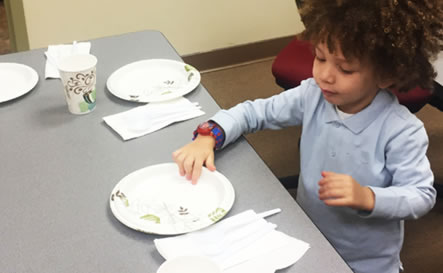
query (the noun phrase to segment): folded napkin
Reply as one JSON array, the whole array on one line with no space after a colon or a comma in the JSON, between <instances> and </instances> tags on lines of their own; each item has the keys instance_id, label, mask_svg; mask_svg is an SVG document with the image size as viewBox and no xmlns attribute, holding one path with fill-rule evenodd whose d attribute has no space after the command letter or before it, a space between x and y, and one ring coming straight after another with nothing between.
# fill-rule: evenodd
<instances>
[{"instance_id":1,"label":"folded napkin","mask_svg":"<svg viewBox=\"0 0 443 273\"><path fill-rule=\"evenodd\" d=\"M275 272L275 270L287 267L291 265L301 258L309 248L309 244L291 237L281 232L275 230L276 225L266 221L261 214L256 214L252 209L223 220L205 229L179 236L160 239L155 239L154 242L158 251L165 259L169 259L180 256L205 256L215 261L222 268L224 273L249 272ZM259 268L261 269L269 267L269 271L254 271L253 268Z\"/></svg>"},{"instance_id":2,"label":"folded napkin","mask_svg":"<svg viewBox=\"0 0 443 273\"><path fill-rule=\"evenodd\" d=\"M197 117L205 114L198 105L198 103L193 103L185 98L181 97L180 98L163 102L155 102L146 104L124 112L104 117L103 120L125 140L127 140L142 136L158 130L167 126L175 122L181 121Z\"/></svg>"},{"instance_id":3,"label":"folded napkin","mask_svg":"<svg viewBox=\"0 0 443 273\"><path fill-rule=\"evenodd\" d=\"M89 54L91 46L91 42L83 42L77 43L75 40L72 45L67 44L55 45L48 45L48 49L45 53L46 58L47 58L46 62L45 71L45 78L60 78L58 68L58 64L62 59L72 55L79 54Z\"/></svg>"}]
</instances>

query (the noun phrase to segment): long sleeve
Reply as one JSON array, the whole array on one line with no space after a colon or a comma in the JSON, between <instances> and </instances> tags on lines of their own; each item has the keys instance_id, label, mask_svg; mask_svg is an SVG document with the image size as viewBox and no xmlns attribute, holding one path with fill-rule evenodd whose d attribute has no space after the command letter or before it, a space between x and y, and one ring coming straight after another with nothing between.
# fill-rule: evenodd
<instances>
[{"instance_id":1,"label":"long sleeve","mask_svg":"<svg viewBox=\"0 0 443 273\"><path fill-rule=\"evenodd\" d=\"M298 125L302 123L305 97L312 84L308 81L304 81L300 86L283 92L279 94L266 99L259 99L252 101L246 101L235 106L228 110L221 110L211 119L218 123L225 131L225 141L223 147L234 141L240 136L245 133L250 133L265 129L270 129L275 130L290 126Z\"/></svg>"},{"instance_id":2,"label":"long sleeve","mask_svg":"<svg viewBox=\"0 0 443 273\"><path fill-rule=\"evenodd\" d=\"M392 177L392 182L391 186L384 188L372 187L376 197L375 207L370 216L392 219L416 219L422 216L430 210L435 205L436 192L432 185L434 179L426 153L428 145L428 138L422 123L418 121L400 130L395 128L393 129L395 132L387 144L386 149L386 166Z\"/></svg>"}]
</instances>

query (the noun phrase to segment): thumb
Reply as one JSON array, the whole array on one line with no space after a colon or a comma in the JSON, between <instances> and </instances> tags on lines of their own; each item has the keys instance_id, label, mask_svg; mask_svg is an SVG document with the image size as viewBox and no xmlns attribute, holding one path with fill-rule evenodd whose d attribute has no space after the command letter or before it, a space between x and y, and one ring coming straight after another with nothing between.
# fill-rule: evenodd
<instances>
[{"instance_id":1,"label":"thumb","mask_svg":"<svg viewBox=\"0 0 443 273\"><path fill-rule=\"evenodd\" d=\"M211 171L215 171L216 169L214 162L214 153L211 153L207 158L205 162L206 167Z\"/></svg>"}]
</instances>

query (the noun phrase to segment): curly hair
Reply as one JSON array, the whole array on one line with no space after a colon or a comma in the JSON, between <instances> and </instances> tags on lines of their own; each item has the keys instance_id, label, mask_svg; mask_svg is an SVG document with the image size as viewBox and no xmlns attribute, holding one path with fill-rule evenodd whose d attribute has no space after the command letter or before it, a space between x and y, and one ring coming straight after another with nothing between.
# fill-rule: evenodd
<instances>
[{"instance_id":1,"label":"curly hair","mask_svg":"<svg viewBox=\"0 0 443 273\"><path fill-rule=\"evenodd\" d=\"M403 92L417 86L432 90L433 85L432 80L437 76L431 63L443 48L443 1L439 0L305 0L299 10L305 29L301 37L312 42L311 44L326 43L330 51L334 52L337 43L346 58L367 59L373 67L374 71L384 79L394 80L393 88Z\"/></svg>"}]
</instances>

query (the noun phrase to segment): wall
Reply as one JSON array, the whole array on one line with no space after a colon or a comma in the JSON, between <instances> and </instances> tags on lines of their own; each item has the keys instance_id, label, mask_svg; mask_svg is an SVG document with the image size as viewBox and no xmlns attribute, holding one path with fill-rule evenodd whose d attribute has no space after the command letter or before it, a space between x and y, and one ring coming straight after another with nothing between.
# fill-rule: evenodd
<instances>
[{"instance_id":1,"label":"wall","mask_svg":"<svg viewBox=\"0 0 443 273\"><path fill-rule=\"evenodd\" d=\"M7 17L9 37L10 43L10 47L12 51L23 51L29 49L28 37L26 28L26 24L24 18L24 11L23 4L21 0L7 0L4 1Z\"/></svg>"},{"instance_id":2,"label":"wall","mask_svg":"<svg viewBox=\"0 0 443 273\"><path fill-rule=\"evenodd\" d=\"M272 39L292 35L301 31L303 27L299 18L294 0L156 0L127 0L123 1L105 0L8 0L12 2L23 1L23 6L29 45L30 49L45 47L50 44L65 43L90 39L148 29L156 29L162 31L181 55L185 55Z\"/></svg>"}]
</instances>

